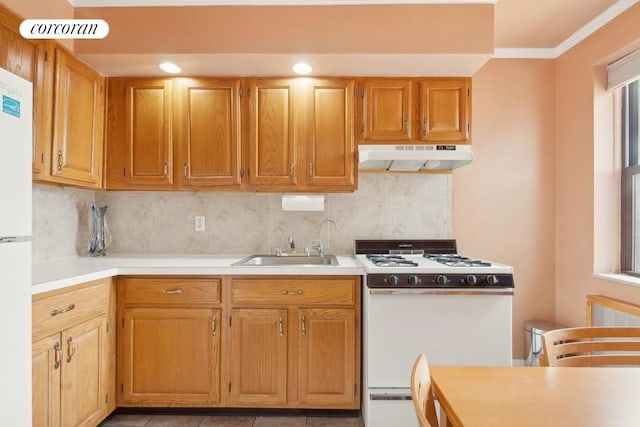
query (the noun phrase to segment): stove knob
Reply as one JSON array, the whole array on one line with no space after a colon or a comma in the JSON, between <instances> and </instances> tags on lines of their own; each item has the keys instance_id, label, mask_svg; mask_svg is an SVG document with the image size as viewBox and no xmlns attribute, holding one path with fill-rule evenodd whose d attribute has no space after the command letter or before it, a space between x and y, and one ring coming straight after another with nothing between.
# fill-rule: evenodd
<instances>
[{"instance_id":1,"label":"stove knob","mask_svg":"<svg viewBox=\"0 0 640 427\"><path fill-rule=\"evenodd\" d=\"M438 275L436 279L436 283L439 285L445 285L449 282L448 281L447 277L443 275Z\"/></svg>"},{"instance_id":2,"label":"stove knob","mask_svg":"<svg viewBox=\"0 0 640 427\"><path fill-rule=\"evenodd\" d=\"M465 280L467 284L472 285L476 285L477 283L477 277L474 275L468 275Z\"/></svg>"},{"instance_id":3,"label":"stove knob","mask_svg":"<svg viewBox=\"0 0 640 427\"><path fill-rule=\"evenodd\" d=\"M415 286L415 285L419 285L421 282L420 278L418 276L414 275L410 276L409 275L408 280L409 284Z\"/></svg>"},{"instance_id":4,"label":"stove knob","mask_svg":"<svg viewBox=\"0 0 640 427\"><path fill-rule=\"evenodd\" d=\"M387 282L391 285L393 285L395 286L399 284L399 280L398 276L394 275L392 275L387 278Z\"/></svg>"},{"instance_id":5,"label":"stove knob","mask_svg":"<svg viewBox=\"0 0 640 427\"><path fill-rule=\"evenodd\" d=\"M494 275L489 275L486 277L486 281L489 285L493 286L498 284L498 278Z\"/></svg>"}]
</instances>

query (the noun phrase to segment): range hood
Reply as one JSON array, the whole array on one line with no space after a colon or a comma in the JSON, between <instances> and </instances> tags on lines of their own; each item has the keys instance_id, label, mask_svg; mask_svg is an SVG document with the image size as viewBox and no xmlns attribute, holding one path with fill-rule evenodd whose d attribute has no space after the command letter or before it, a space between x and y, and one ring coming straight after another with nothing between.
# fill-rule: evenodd
<instances>
[{"instance_id":1,"label":"range hood","mask_svg":"<svg viewBox=\"0 0 640 427\"><path fill-rule=\"evenodd\" d=\"M359 145L359 169L398 171L443 170L451 170L469 164L474 156L470 145L403 145Z\"/></svg>"}]
</instances>

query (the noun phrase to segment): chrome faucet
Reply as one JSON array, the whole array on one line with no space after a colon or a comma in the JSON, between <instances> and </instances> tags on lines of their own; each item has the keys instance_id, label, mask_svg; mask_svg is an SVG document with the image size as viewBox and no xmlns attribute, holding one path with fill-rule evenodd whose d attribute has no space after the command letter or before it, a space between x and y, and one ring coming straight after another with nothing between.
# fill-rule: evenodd
<instances>
[{"instance_id":1,"label":"chrome faucet","mask_svg":"<svg viewBox=\"0 0 640 427\"><path fill-rule=\"evenodd\" d=\"M292 237L289 237L288 240L288 242L290 246L291 253L296 253L296 249L295 242Z\"/></svg>"},{"instance_id":2,"label":"chrome faucet","mask_svg":"<svg viewBox=\"0 0 640 427\"><path fill-rule=\"evenodd\" d=\"M328 223L333 225L334 226L336 230L338 230L338 226L336 224L332 219L326 218L320 223L319 230L319 241L315 244L314 244L312 248L317 251L319 256L323 256L324 254L324 247L322 241L322 237L323 226Z\"/></svg>"}]
</instances>

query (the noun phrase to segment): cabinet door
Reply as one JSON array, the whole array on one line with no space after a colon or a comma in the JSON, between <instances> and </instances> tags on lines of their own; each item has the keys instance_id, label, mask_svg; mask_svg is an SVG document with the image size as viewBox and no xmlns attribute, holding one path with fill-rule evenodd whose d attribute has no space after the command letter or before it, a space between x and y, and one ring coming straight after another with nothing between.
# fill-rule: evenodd
<instances>
[{"instance_id":1,"label":"cabinet door","mask_svg":"<svg viewBox=\"0 0 640 427\"><path fill-rule=\"evenodd\" d=\"M185 80L177 86L179 109L175 123L177 134L177 147L180 156L177 175L181 186L238 186L241 181L241 144L239 92L240 88L240 80L218 80L201 78Z\"/></svg>"},{"instance_id":2,"label":"cabinet door","mask_svg":"<svg viewBox=\"0 0 640 427\"><path fill-rule=\"evenodd\" d=\"M36 54L37 46L35 41L25 39L16 31L2 25L3 18L0 15L0 67L31 82L35 82L37 56Z\"/></svg>"},{"instance_id":3,"label":"cabinet door","mask_svg":"<svg viewBox=\"0 0 640 427\"><path fill-rule=\"evenodd\" d=\"M287 311L282 309L233 309L232 314L232 339L230 355L230 374L231 378L230 391L230 403L235 406L263 406L284 405L286 401L287 367Z\"/></svg>"},{"instance_id":4,"label":"cabinet door","mask_svg":"<svg viewBox=\"0 0 640 427\"><path fill-rule=\"evenodd\" d=\"M124 122L125 134L124 139L125 173L128 184L138 184L165 187L169 186L173 183L172 162L172 146L171 125L172 103L171 80L153 79L135 79L125 86L125 113Z\"/></svg>"},{"instance_id":5,"label":"cabinet door","mask_svg":"<svg viewBox=\"0 0 640 427\"><path fill-rule=\"evenodd\" d=\"M104 101L104 79L95 71L73 56L58 48L55 52L55 67L54 118L51 175L63 182L93 187L101 187L101 169L103 145Z\"/></svg>"},{"instance_id":6,"label":"cabinet door","mask_svg":"<svg viewBox=\"0 0 640 427\"><path fill-rule=\"evenodd\" d=\"M303 406L344 405L354 405L356 401L355 330L355 311L351 309L300 309L299 314L300 333L299 344L299 374L300 402Z\"/></svg>"},{"instance_id":7,"label":"cabinet door","mask_svg":"<svg viewBox=\"0 0 640 427\"><path fill-rule=\"evenodd\" d=\"M32 343L32 422L33 426L44 427L56 427L60 426L60 376L62 361L62 356L61 337L59 333L39 340Z\"/></svg>"},{"instance_id":8,"label":"cabinet door","mask_svg":"<svg viewBox=\"0 0 640 427\"><path fill-rule=\"evenodd\" d=\"M308 170L308 185L315 187L326 187L330 188L334 186L350 189L355 189L355 150L353 132L353 96L354 82L350 80L335 79L327 80L312 79L306 89L306 118L303 122L306 127L306 131Z\"/></svg>"},{"instance_id":9,"label":"cabinet door","mask_svg":"<svg viewBox=\"0 0 640 427\"><path fill-rule=\"evenodd\" d=\"M412 100L411 81L407 79L373 79L364 81L363 86L360 130L361 128L361 140L365 142L391 142L411 140L411 110Z\"/></svg>"},{"instance_id":10,"label":"cabinet door","mask_svg":"<svg viewBox=\"0 0 640 427\"><path fill-rule=\"evenodd\" d=\"M33 95L34 99L33 108L33 152L32 164L33 178L37 180L45 179L46 172L46 165L50 155L51 131L52 95L51 84L53 80L53 67L48 67L45 76L46 54L46 46L48 42L24 39L20 36L18 28L22 20L7 10L0 8L0 67L5 69L33 83Z\"/></svg>"},{"instance_id":11,"label":"cabinet door","mask_svg":"<svg viewBox=\"0 0 640 427\"><path fill-rule=\"evenodd\" d=\"M107 316L101 316L64 331L62 335L62 345L64 354L61 373L61 404L62 426L95 426L104 416L104 411L106 403L106 374L105 365L106 357L105 353Z\"/></svg>"},{"instance_id":12,"label":"cabinet door","mask_svg":"<svg viewBox=\"0 0 640 427\"><path fill-rule=\"evenodd\" d=\"M173 403L182 406L204 406L218 402L220 393L220 310L188 308L183 309L169 308L130 308L124 310L124 325L121 364L118 368L122 383L121 394L118 402L120 406L169 406Z\"/></svg>"},{"instance_id":13,"label":"cabinet door","mask_svg":"<svg viewBox=\"0 0 640 427\"><path fill-rule=\"evenodd\" d=\"M461 78L459 79L437 79L420 82L420 140L432 143L446 142L457 143L470 143L470 79Z\"/></svg>"},{"instance_id":14,"label":"cabinet door","mask_svg":"<svg viewBox=\"0 0 640 427\"><path fill-rule=\"evenodd\" d=\"M293 185L297 182L296 153L296 145L294 103L295 79L262 79L250 81L249 86L250 105L249 168L250 184L285 187Z\"/></svg>"}]
</instances>

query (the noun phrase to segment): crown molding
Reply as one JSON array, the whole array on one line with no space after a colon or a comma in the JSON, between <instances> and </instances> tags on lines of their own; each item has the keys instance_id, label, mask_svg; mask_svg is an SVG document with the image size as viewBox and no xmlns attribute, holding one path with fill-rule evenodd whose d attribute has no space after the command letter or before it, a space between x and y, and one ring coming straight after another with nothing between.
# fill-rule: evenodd
<instances>
[{"instance_id":1,"label":"crown molding","mask_svg":"<svg viewBox=\"0 0 640 427\"><path fill-rule=\"evenodd\" d=\"M389 0L67 0L74 8L81 7L143 7L166 6L291 6L342 5L413 4L494 4L499 0L403 0L399 1Z\"/></svg>"},{"instance_id":2,"label":"crown molding","mask_svg":"<svg viewBox=\"0 0 640 427\"><path fill-rule=\"evenodd\" d=\"M493 56L494 59L555 59L557 56L555 48L495 48Z\"/></svg>"}]
</instances>

